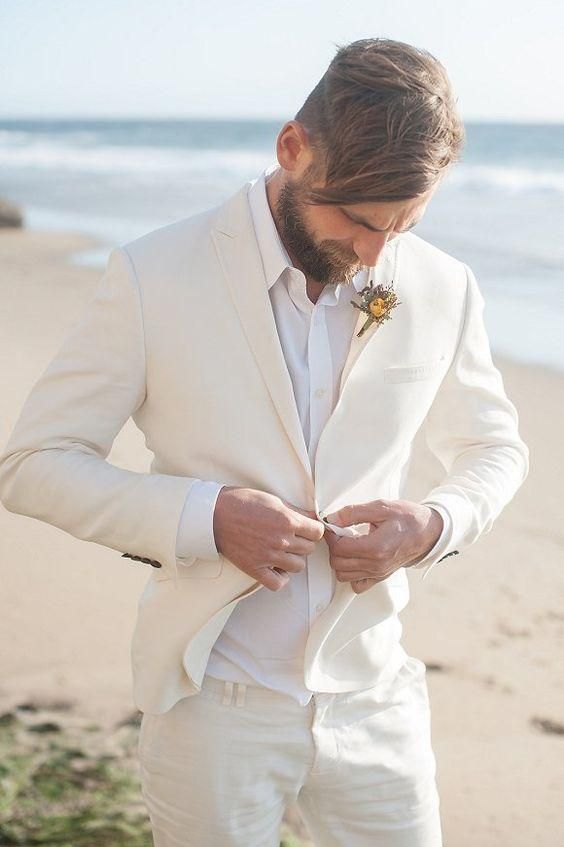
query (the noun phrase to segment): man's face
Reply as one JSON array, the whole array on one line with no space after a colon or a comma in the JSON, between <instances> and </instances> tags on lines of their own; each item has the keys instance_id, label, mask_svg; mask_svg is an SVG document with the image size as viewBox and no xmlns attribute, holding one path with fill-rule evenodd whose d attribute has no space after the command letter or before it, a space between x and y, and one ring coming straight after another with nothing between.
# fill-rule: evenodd
<instances>
[{"instance_id":1,"label":"man's face","mask_svg":"<svg viewBox=\"0 0 564 847\"><path fill-rule=\"evenodd\" d=\"M291 257L302 269L308 278L322 284L349 283L363 266L374 266L386 243L413 226L420 220L436 186L425 194L410 200L346 205L308 205L304 203L305 190L309 185L319 187L322 183L308 179L307 173L300 178L289 175L280 189L276 205L276 217L282 239Z\"/></svg>"}]
</instances>

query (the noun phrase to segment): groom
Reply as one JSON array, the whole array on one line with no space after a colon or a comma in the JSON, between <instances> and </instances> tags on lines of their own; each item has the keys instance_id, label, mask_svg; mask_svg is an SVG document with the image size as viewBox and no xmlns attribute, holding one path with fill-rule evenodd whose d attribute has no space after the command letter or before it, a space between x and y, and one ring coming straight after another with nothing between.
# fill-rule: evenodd
<instances>
[{"instance_id":1,"label":"groom","mask_svg":"<svg viewBox=\"0 0 564 847\"><path fill-rule=\"evenodd\" d=\"M366 39L342 47L297 114L278 132L275 163L217 207L162 228L112 250L105 273L83 315L32 389L0 461L0 496L7 509L45 521L152 566L139 606L131 653L135 703L144 712L139 741L142 786L157 847L277 847L284 806L295 800L316 844L326 847L441 847L441 830L424 663L404 651L398 614L410 600L406 567L429 571L488 532L527 474L529 453L518 433L517 415L492 361L482 316L484 302L470 267L409 232L421 219L444 174L457 159L465 136L444 68L427 52L394 40ZM401 498L413 440L421 426L446 475L419 503ZM155 455L149 474L113 467L106 459L116 435L131 415Z\"/></svg>"}]
</instances>

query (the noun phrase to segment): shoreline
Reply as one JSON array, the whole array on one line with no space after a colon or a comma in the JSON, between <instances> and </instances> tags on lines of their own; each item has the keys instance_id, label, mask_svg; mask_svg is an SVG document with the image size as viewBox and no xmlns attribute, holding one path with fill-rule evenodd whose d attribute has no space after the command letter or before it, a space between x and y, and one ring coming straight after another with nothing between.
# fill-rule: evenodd
<instances>
[{"instance_id":1,"label":"shoreline","mask_svg":"<svg viewBox=\"0 0 564 847\"><path fill-rule=\"evenodd\" d=\"M77 230L55 230L23 227L22 229L0 229L0 240L7 232L11 237L18 233L23 240L27 238L40 245L44 245L50 252L52 247L55 254L64 253L65 265L79 272L83 271L96 277L100 277L105 268L87 262L73 261L73 257L79 258L83 254L87 255L91 253L108 252L115 246L119 246L120 242L111 245L96 236ZM564 363L561 367L553 363L530 361L519 359L509 354L496 351L494 344L490 338L493 359L500 370L510 367L526 368L535 371L545 371L556 378L564 376ZM486 297L486 308L488 302Z\"/></svg>"},{"instance_id":2,"label":"shoreline","mask_svg":"<svg viewBox=\"0 0 564 847\"><path fill-rule=\"evenodd\" d=\"M401 616L404 649L426 663L445 843L466 847L530 846L549 847L564 840L564 823L559 811L564 714L560 657L564 649L564 533L561 515L561 481L564 476L564 456L558 449L564 402L564 373L546 366L522 363L493 354L507 393L518 410L521 433L532 454L529 477L486 535L460 555L442 561L423 584L420 572L408 572L411 599ZM78 540L50 525L1 509L0 514L0 566L3 587L0 620L0 637L6 646L0 665L0 712L31 700L71 702L77 713L108 728L133 710L129 649L139 597L149 576L145 566L121 558L116 551ZM96 239L79 233L24 230L0 230L0 298L0 382L4 413L0 419L0 441L4 446L28 391L56 351L67 329L84 307L101 271L67 262L71 253L100 246ZM147 471L150 457L141 434L130 419L117 437L107 461L134 470ZM411 500L422 496L444 473L418 433L408 485Z\"/></svg>"}]
</instances>

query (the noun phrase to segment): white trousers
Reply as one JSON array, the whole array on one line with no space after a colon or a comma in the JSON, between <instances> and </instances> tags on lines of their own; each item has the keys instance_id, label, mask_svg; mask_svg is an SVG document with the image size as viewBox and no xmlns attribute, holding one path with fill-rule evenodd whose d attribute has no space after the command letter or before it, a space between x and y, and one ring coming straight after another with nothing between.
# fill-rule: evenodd
<instances>
[{"instance_id":1,"label":"white trousers","mask_svg":"<svg viewBox=\"0 0 564 847\"><path fill-rule=\"evenodd\" d=\"M168 712L159 715L143 714L138 747L142 793L150 816L155 847L279 847L281 822L286 805L295 801L317 847L442 847L435 759L431 745L430 712L424 662L409 656L393 682L346 694L315 693L307 706L301 706L291 697L265 688L227 682L205 676L201 693L179 700Z\"/></svg>"}]
</instances>

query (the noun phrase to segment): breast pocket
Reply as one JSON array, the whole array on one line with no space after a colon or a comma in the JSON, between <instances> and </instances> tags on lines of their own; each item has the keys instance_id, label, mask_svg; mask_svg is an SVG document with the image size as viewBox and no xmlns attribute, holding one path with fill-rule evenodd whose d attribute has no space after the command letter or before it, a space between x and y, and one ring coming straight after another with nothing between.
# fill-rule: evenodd
<instances>
[{"instance_id":1,"label":"breast pocket","mask_svg":"<svg viewBox=\"0 0 564 847\"><path fill-rule=\"evenodd\" d=\"M423 362L397 366L391 366L384 368L384 381L387 383L401 383L412 382L430 379L438 375L445 369L446 361L444 357L438 360Z\"/></svg>"},{"instance_id":2,"label":"breast pocket","mask_svg":"<svg viewBox=\"0 0 564 847\"><path fill-rule=\"evenodd\" d=\"M179 578L184 579L208 579L217 578L222 574L224 563L224 557L220 556L218 560L208 560L199 558L192 564L185 563L177 559L177 569ZM159 569L154 572L154 579L157 581L172 580L174 576L167 570Z\"/></svg>"}]
</instances>

